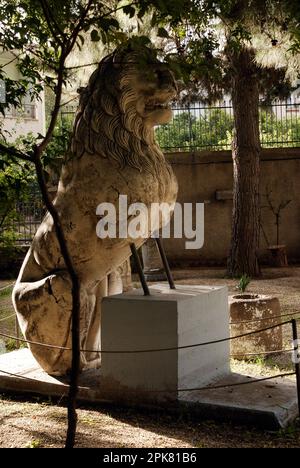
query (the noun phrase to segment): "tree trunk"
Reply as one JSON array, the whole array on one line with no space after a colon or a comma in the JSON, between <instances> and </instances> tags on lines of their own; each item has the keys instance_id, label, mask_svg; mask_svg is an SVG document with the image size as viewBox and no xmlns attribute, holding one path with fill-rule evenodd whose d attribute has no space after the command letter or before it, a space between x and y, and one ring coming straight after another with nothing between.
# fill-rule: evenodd
<instances>
[{"instance_id":1,"label":"tree trunk","mask_svg":"<svg viewBox=\"0 0 300 468\"><path fill-rule=\"evenodd\" d=\"M234 73L232 87L232 96L234 113L235 131L233 146L234 193L233 202L233 221L231 247L228 262L228 272L230 276L237 277L246 274L251 277L256 277L260 275L260 270L257 257L259 245L260 221L259 186L260 172L260 158L261 150L259 128L259 85L257 77L257 69L254 59L254 55L251 50L244 48L234 53L230 57Z\"/></svg>"}]
</instances>

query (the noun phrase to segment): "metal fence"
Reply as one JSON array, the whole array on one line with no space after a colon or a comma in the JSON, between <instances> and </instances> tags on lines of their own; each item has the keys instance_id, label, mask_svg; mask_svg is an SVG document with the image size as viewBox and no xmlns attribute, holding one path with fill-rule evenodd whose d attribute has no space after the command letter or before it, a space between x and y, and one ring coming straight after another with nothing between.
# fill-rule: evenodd
<instances>
[{"instance_id":1,"label":"metal fence","mask_svg":"<svg viewBox=\"0 0 300 468\"><path fill-rule=\"evenodd\" d=\"M156 138L161 148L166 152L181 151L185 152L199 150L231 150L233 135L233 109L231 103L220 102L213 106L197 103L182 105L174 104L173 109L173 118L170 123L156 128ZM295 147L300 146L300 103L284 102L278 102L268 106L260 104L260 129L261 143L264 148L281 147ZM76 106L68 106L61 112L61 120L64 125L71 126L73 122Z\"/></svg>"},{"instance_id":2,"label":"metal fence","mask_svg":"<svg viewBox=\"0 0 300 468\"><path fill-rule=\"evenodd\" d=\"M224 105L207 106L199 104L192 104L187 106L173 107L174 118L169 124L161 126L156 129L156 137L159 144L165 152L181 151L185 152L199 150L230 150L232 146L234 121L233 116L233 109L231 105ZM300 146L300 104L284 103L277 103L270 106L260 105L260 131L261 143L264 148L279 147L295 147Z\"/></svg>"},{"instance_id":3,"label":"metal fence","mask_svg":"<svg viewBox=\"0 0 300 468\"><path fill-rule=\"evenodd\" d=\"M15 234L15 243L18 245L28 245L30 244L45 213L45 209L43 205L41 194L36 190L29 199L24 201L20 201L17 205L17 215L13 222L12 227Z\"/></svg>"},{"instance_id":4,"label":"metal fence","mask_svg":"<svg viewBox=\"0 0 300 468\"><path fill-rule=\"evenodd\" d=\"M40 192L35 186L24 198L17 203L15 209L10 217L9 221L0 228L0 241L5 244L9 241L18 246L26 246L30 244L45 213L45 210Z\"/></svg>"}]
</instances>

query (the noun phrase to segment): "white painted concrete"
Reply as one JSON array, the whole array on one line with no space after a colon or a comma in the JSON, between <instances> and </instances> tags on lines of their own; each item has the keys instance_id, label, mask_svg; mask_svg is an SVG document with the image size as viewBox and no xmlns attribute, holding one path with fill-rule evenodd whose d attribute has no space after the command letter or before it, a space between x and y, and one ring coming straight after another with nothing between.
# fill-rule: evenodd
<instances>
[{"instance_id":1,"label":"white painted concrete","mask_svg":"<svg viewBox=\"0 0 300 468\"><path fill-rule=\"evenodd\" d=\"M151 296L145 298L141 290L106 298L102 302L101 341L103 350L143 350L180 347L229 337L228 293L226 287L177 286L176 291L171 291L166 284L151 287ZM180 350L124 354L103 354L101 365L102 388L108 395L135 392L135 398L158 399L177 399L177 389L198 387L206 385L230 373L229 342L217 344ZM172 391L167 395L151 392L156 390Z\"/></svg>"}]
</instances>

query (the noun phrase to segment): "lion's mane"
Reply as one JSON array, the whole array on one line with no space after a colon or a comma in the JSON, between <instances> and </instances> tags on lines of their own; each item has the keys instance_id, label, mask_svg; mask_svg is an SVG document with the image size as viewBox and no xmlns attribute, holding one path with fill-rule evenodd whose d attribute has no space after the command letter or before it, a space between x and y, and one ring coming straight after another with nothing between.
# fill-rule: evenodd
<instances>
[{"instance_id":1,"label":"lion's mane","mask_svg":"<svg viewBox=\"0 0 300 468\"><path fill-rule=\"evenodd\" d=\"M163 154L154 139L154 130L144 125L143 118L137 114L136 103L139 97L138 92L132 85L132 79L135 75L142 78L142 73L137 54L133 52L122 52L118 50L101 61L97 69L92 75L87 86L80 94L79 108L75 120L72 142L72 152L75 157L81 157L85 152L107 158L118 163L120 167L130 166L140 171L144 170L159 173L160 164L166 165Z\"/></svg>"}]
</instances>

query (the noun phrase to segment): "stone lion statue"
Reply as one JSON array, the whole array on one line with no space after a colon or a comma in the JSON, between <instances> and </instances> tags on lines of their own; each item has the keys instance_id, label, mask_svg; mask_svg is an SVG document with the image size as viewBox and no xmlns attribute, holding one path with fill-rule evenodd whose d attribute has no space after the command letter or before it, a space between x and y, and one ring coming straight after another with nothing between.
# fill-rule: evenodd
<instances>
[{"instance_id":1,"label":"stone lion statue","mask_svg":"<svg viewBox=\"0 0 300 468\"><path fill-rule=\"evenodd\" d=\"M129 204L142 201L147 207L153 202L174 204L177 194L177 183L171 168L166 161L154 138L154 126L168 122L172 115L169 103L176 93L176 85L172 74L165 65L154 59L150 49L144 50L142 67L138 53L119 47L115 52L103 59L96 70L91 76L88 85L81 91L79 106L75 120L70 150L65 157L56 197L54 203L61 219L68 247L81 282L81 369L99 366L100 337L101 299L108 294L121 292L121 286L116 271L131 255L130 243L134 242L139 248L146 239L102 239L96 236L96 226L99 220L96 214L96 207L103 202L109 202L115 205L118 213L119 194L127 195ZM39 228L25 259L13 292L13 301L22 332L27 340L71 348L71 282L59 249L52 218L48 212ZM41 367L51 375L65 375L71 367L71 351L52 349L31 344L30 349ZM87 352L83 350L95 350L95 353Z\"/></svg>"}]
</instances>

